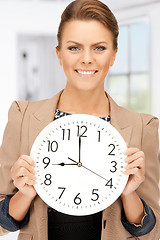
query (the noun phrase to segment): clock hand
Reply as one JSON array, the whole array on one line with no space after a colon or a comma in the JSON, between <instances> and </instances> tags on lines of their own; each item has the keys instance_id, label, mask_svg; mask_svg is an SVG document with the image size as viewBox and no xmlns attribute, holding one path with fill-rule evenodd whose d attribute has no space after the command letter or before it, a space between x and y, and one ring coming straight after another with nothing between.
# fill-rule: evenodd
<instances>
[{"instance_id":1,"label":"clock hand","mask_svg":"<svg viewBox=\"0 0 160 240\"><path fill-rule=\"evenodd\" d=\"M108 183L108 180L98 174L93 171L82 165L82 167L86 169L94 174L107 181Z\"/></svg>"},{"instance_id":2,"label":"clock hand","mask_svg":"<svg viewBox=\"0 0 160 240\"><path fill-rule=\"evenodd\" d=\"M74 160L68 157L68 159L76 163L77 166L80 167L82 166L82 163L81 162L77 162Z\"/></svg>"},{"instance_id":3,"label":"clock hand","mask_svg":"<svg viewBox=\"0 0 160 240\"><path fill-rule=\"evenodd\" d=\"M82 163L79 164L79 162L77 162L74 160L68 157L68 159L76 163L78 163L76 164L80 167L82 167L96 175L105 180L108 182L108 180L98 174L93 171L82 165Z\"/></svg>"},{"instance_id":4,"label":"clock hand","mask_svg":"<svg viewBox=\"0 0 160 240\"><path fill-rule=\"evenodd\" d=\"M55 164L51 164L54 165L58 165L62 166L69 165L78 165L76 164L69 164L62 162L63 163Z\"/></svg>"},{"instance_id":5,"label":"clock hand","mask_svg":"<svg viewBox=\"0 0 160 240\"><path fill-rule=\"evenodd\" d=\"M68 157L68 159L76 163L76 165L79 163L74 160Z\"/></svg>"},{"instance_id":6,"label":"clock hand","mask_svg":"<svg viewBox=\"0 0 160 240\"><path fill-rule=\"evenodd\" d=\"M79 163L81 163L81 137L79 137Z\"/></svg>"}]
</instances>

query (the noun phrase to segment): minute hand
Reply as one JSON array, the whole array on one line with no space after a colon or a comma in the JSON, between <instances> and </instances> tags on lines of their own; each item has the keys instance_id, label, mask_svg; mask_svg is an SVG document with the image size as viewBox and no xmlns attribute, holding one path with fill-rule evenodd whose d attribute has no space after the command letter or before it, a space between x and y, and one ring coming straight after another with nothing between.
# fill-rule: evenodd
<instances>
[{"instance_id":1,"label":"minute hand","mask_svg":"<svg viewBox=\"0 0 160 240\"><path fill-rule=\"evenodd\" d=\"M86 169L96 175L108 182L108 180L100 175L91 170L86 167L82 165L82 167Z\"/></svg>"},{"instance_id":2,"label":"minute hand","mask_svg":"<svg viewBox=\"0 0 160 240\"><path fill-rule=\"evenodd\" d=\"M108 180L103 177L102 176L98 174L86 167L81 164L80 168L81 167L82 167L96 175L101 178L107 181L108 183ZM74 160L68 157L68 159L75 163L77 163L77 166L78 164L79 163Z\"/></svg>"}]
</instances>

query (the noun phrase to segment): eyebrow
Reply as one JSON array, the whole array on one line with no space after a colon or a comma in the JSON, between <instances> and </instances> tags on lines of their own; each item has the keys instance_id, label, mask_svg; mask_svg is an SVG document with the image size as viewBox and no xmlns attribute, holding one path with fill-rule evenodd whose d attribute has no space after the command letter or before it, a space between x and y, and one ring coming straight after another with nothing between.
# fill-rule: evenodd
<instances>
[{"instance_id":1,"label":"eyebrow","mask_svg":"<svg viewBox=\"0 0 160 240\"><path fill-rule=\"evenodd\" d=\"M106 42L103 41L99 42L92 44L92 46L94 46L100 44L109 44ZM80 46L84 45L75 41L67 41L67 43L72 43L76 44Z\"/></svg>"}]
</instances>

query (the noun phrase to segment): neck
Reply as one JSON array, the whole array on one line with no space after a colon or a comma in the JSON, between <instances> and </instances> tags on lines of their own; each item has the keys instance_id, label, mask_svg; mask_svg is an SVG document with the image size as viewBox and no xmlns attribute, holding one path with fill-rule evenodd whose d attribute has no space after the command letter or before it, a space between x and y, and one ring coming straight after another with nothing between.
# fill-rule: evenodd
<instances>
[{"instance_id":1,"label":"neck","mask_svg":"<svg viewBox=\"0 0 160 240\"><path fill-rule=\"evenodd\" d=\"M109 102L104 90L104 89L100 91L99 90L91 91L85 91L73 90L66 87L62 93L57 107L59 110L73 114L88 114L100 117L103 117L109 115Z\"/></svg>"}]
</instances>

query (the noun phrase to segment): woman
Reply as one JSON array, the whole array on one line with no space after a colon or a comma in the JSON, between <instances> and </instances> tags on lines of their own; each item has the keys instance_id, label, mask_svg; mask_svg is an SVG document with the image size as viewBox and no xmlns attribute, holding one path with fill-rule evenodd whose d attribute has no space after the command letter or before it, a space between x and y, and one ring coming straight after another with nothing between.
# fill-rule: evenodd
<instances>
[{"instance_id":1,"label":"woman","mask_svg":"<svg viewBox=\"0 0 160 240\"><path fill-rule=\"evenodd\" d=\"M0 177L0 200L1 198L0 207L1 215L0 219L1 233L4 234L8 231L13 231L21 229L18 239L27 239L42 240L61 239L65 240L69 239L76 240L81 239L104 240L135 239L158 240L160 236L160 230L159 226L160 220L158 177L158 119L153 116L145 114L139 114L128 110L118 106L109 95L104 90L104 80L110 68L114 63L117 51L118 25L116 20L113 14L107 6L97 0L77 0L68 5L62 15L58 33L58 44L56 51L58 58L67 78L67 81L65 89L50 99L34 102L21 101L12 103L9 113L9 119L5 131L2 145L0 151L1 172ZM90 114L99 117L104 117L118 130L129 145L125 152L127 165L124 174L129 175L129 180L121 196L109 207L101 213L89 216L81 217L74 217L65 215L47 207L45 203L38 197L33 186L36 182L35 164L33 159L29 156L32 145L36 137L41 130L55 118L61 117L67 114L78 114L76 113ZM92 228L87 226L95 226Z\"/></svg>"}]
</instances>

